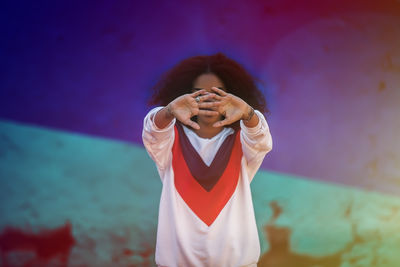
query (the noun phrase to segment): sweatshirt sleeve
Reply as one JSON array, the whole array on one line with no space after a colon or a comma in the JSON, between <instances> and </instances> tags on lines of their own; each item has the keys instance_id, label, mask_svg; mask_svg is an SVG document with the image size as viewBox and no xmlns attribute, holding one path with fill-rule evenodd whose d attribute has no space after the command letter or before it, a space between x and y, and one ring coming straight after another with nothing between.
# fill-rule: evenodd
<instances>
[{"instance_id":1,"label":"sweatshirt sleeve","mask_svg":"<svg viewBox=\"0 0 400 267\"><path fill-rule=\"evenodd\" d=\"M157 167L160 171L164 170L169 163L172 159L172 148L174 140L175 135L174 131L174 127L176 119L173 119L169 125L162 129L158 128L154 122L154 118L156 113L164 107L158 107L153 109L148 113L144 119L143 129L142 136L143 142L146 149L151 158L155 161Z\"/></svg>"},{"instance_id":2,"label":"sweatshirt sleeve","mask_svg":"<svg viewBox=\"0 0 400 267\"><path fill-rule=\"evenodd\" d=\"M272 148L272 138L270 133L268 124L263 114L255 109L255 113L259 118L259 123L254 127L250 128L246 127L242 121L240 121L241 131L241 139L243 154L246 160L247 164L248 176L251 181L259 168L265 156Z\"/></svg>"}]
</instances>

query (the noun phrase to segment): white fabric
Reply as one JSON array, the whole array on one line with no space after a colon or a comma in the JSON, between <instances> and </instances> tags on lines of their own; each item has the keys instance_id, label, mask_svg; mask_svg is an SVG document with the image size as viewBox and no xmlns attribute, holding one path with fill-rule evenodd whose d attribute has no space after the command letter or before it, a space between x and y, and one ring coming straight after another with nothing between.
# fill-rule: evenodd
<instances>
[{"instance_id":1,"label":"white fabric","mask_svg":"<svg viewBox=\"0 0 400 267\"><path fill-rule=\"evenodd\" d=\"M272 148L272 140L267 122L261 112L255 111L261 122L255 127L249 129L241 122L241 132L240 139L242 144L243 156L241 162L241 170L237 187L232 196L213 223L209 226L199 219L184 201L176 190L174 184L174 175L172 165L172 147L175 135L174 130L175 119L165 129L158 129L154 123L153 117L161 107L151 110L144 120L143 141L148 153L155 162L163 185L160 202L158 222L156 253L156 265L173 267L178 266L187 267L191 266L202 267L220 267L256 265L260 255L260 248L250 188L250 184L264 157ZM200 138L187 127L185 130L192 144L206 163L210 163L224 139L234 131L228 127L211 139Z\"/></svg>"},{"instance_id":2,"label":"white fabric","mask_svg":"<svg viewBox=\"0 0 400 267\"><path fill-rule=\"evenodd\" d=\"M215 136L211 138L202 138L198 136L195 132L184 126L183 127L184 131L190 141L192 145L199 154L203 161L209 167L218 151L218 150L224 141L226 137L234 133L234 130L231 128L225 128L219 133Z\"/></svg>"}]
</instances>

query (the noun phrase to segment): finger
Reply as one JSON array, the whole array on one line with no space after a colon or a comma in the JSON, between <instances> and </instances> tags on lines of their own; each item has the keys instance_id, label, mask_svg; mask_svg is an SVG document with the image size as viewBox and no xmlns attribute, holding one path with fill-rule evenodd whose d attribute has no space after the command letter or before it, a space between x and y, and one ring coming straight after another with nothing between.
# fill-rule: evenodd
<instances>
[{"instance_id":1,"label":"finger","mask_svg":"<svg viewBox=\"0 0 400 267\"><path fill-rule=\"evenodd\" d=\"M225 96L228 94L226 92L221 89L220 89L216 87L212 87L211 89L215 92L219 94L221 96Z\"/></svg>"},{"instance_id":2,"label":"finger","mask_svg":"<svg viewBox=\"0 0 400 267\"><path fill-rule=\"evenodd\" d=\"M223 98L213 93L208 93L210 94L199 96L198 95L199 100L197 103L200 108L215 107L221 105ZM204 103L214 103L212 104L201 105Z\"/></svg>"},{"instance_id":3,"label":"finger","mask_svg":"<svg viewBox=\"0 0 400 267\"><path fill-rule=\"evenodd\" d=\"M217 95L213 93L211 93L206 92L202 95L200 95L194 98L199 105L200 103L211 99L216 100L213 98Z\"/></svg>"},{"instance_id":4,"label":"finger","mask_svg":"<svg viewBox=\"0 0 400 267\"><path fill-rule=\"evenodd\" d=\"M193 97L193 98L205 93L206 93L206 90L202 89L200 90L199 90L189 95L192 97Z\"/></svg>"},{"instance_id":5,"label":"finger","mask_svg":"<svg viewBox=\"0 0 400 267\"><path fill-rule=\"evenodd\" d=\"M197 91L200 93L196 96L196 94L193 94L193 96L191 96L191 100L193 104L194 102L195 101L198 105L201 102L210 98L208 95L209 95L209 93L205 91L203 93L205 94L201 94L201 91Z\"/></svg>"},{"instance_id":6,"label":"finger","mask_svg":"<svg viewBox=\"0 0 400 267\"><path fill-rule=\"evenodd\" d=\"M213 124L213 127L220 127L231 124L233 121L227 118L226 119L219 121Z\"/></svg>"},{"instance_id":7,"label":"finger","mask_svg":"<svg viewBox=\"0 0 400 267\"><path fill-rule=\"evenodd\" d=\"M214 95L212 98L219 101L222 101L224 98L216 94L212 94Z\"/></svg>"},{"instance_id":8,"label":"finger","mask_svg":"<svg viewBox=\"0 0 400 267\"><path fill-rule=\"evenodd\" d=\"M204 110L200 109L198 113L200 115L210 115L212 116L219 115L219 112L211 110Z\"/></svg>"},{"instance_id":9,"label":"finger","mask_svg":"<svg viewBox=\"0 0 400 267\"><path fill-rule=\"evenodd\" d=\"M196 123L189 119L181 122L188 126L192 127L194 129L198 129L196 130L200 129L200 126Z\"/></svg>"},{"instance_id":10,"label":"finger","mask_svg":"<svg viewBox=\"0 0 400 267\"><path fill-rule=\"evenodd\" d=\"M210 93L206 92L206 94L205 94L201 96L200 95L200 100L203 101L209 100L211 99L215 99L215 98L217 95L213 93Z\"/></svg>"},{"instance_id":11,"label":"finger","mask_svg":"<svg viewBox=\"0 0 400 267\"><path fill-rule=\"evenodd\" d=\"M198 107L201 109L208 108L215 108L221 105L221 102L203 102L199 103Z\"/></svg>"}]
</instances>

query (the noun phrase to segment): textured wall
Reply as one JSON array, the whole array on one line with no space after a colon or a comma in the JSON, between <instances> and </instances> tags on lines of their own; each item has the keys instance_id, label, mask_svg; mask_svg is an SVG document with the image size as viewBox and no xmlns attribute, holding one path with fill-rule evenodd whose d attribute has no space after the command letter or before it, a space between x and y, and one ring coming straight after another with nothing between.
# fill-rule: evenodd
<instances>
[{"instance_id":1,"label":"textured wall","mask_svg":"<svg viewBox=\"0 0 400 267\"><path fill-rule=\"evenodd\" d=\"M96 266L152 265L160 184L153 165L145 154L141 141L142 119L150 108L145 104L150 95L150 89L162 73L180 60L189 56L222 52L242 63L253 74L264 82L259 84L265 95L271 111L267 116L274 142L274 150L266 156L254 187L254 201L263 253L260 264L266 266L273 263L283 266L343 266L398 266L399 233L400 157L400 5L399 0L309 1L282 0L266 1L170 1L16 1L3 3L0 13L1 28L0 57L0 241L2 251L7 251L6 259L16 264L16 258L22 259L21 264L38 261L70 261L72 267L90 263ZM30 252L20 253L24 246L31 248Z\"/></svg>"},{"instance_id":2,"label":"textured wall","mask_svg":"<svg viewBox=\"0 0 400 267\"><path fill-rule=\"evenodd\" d=\"M3 122L0 125L0 145L2 149L0 165L0 259L4 261L2 266L57 266L62 263L67 263L71 266L153 266L158 207L161 190L161 183L153 163L143 148L125 143ZM327 267L349 266L354 267L364 266L395 267L400 264L398 250L400 246L400 198L374 193L367 193L351 187L341 187L274 172L260 171L252 183L253 199L262 252L259 266L306 267L318 266Z\"/></svg>"}]
</instances>

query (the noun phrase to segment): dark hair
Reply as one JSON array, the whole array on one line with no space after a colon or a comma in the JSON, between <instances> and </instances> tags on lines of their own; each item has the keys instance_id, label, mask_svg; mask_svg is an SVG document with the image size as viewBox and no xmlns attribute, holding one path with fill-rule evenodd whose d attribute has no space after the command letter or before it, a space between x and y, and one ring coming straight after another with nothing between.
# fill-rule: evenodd
<instances>
[{"instance_id":1,"label":"dark hair","mask_svg":"<svg viewBox=\"0 0 400 267\"><path fill-rule=\"evenodd\" d=\"M151 105L158 105L165 106L178 97L191 92L195 79L202 74L211 73L215 74L224 84L228 92L239 97L255 109L264 113L268 112L264 96L256 85L255 80L240 64L221 53L208 56L196 56L188 58L182 61L165 73L153 88L153 93L149 103Z\"/></svg>"}]
</instances>

